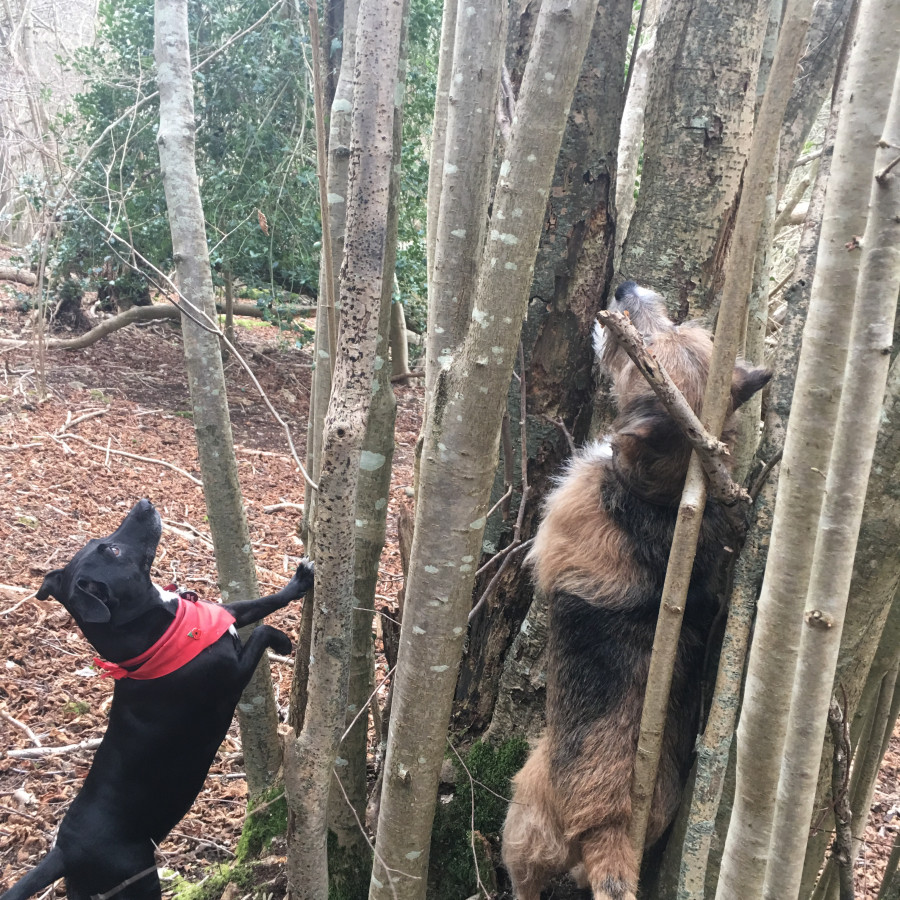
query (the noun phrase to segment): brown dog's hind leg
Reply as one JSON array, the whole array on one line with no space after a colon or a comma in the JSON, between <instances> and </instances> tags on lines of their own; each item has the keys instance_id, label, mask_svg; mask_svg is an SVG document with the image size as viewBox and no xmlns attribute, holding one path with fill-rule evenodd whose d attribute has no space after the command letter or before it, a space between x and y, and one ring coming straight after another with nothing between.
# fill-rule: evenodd
<instances>
[{"instance_id":1,"label":"brown dog's hind leg","mask_svg":"<svg viewBox=\"0 0 900 900\"><path fill-rule=\"evenodd\" d=\"M634 900L637 886L636 858L629 840L626 823L614 824L594 828L582 838L581 855L587 878L593 893L594 900Z\"/></svg>"},{"instance_id":2,"label":"brown dog's hind leg","mask_svg":"<svg viewBox=\"0 0 900 900\"><path fill-rule=\"evenodd\" d=\"M565 839L556 814L556 800L549 776L545 741L543 738L523 768L514 779L514 792L503 830L502 854L504 863L510 875L516 900L539 900L541 892L551 877L570 868L577 860L573 858L573 848Z\"/></svg>"}]
</instances>

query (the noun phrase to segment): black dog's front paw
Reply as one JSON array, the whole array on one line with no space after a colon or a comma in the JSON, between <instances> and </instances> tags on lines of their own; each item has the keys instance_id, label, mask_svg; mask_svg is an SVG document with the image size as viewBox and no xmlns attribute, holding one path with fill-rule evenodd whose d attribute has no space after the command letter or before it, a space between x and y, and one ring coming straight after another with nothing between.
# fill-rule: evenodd
<instances>
[{"instance_id":1,"label":"black dog's front paw","mask_svg":"<svg viewBox=\"0 0 900 900\"><path fill-rule=\"evenodd\" d=\"M285 590L289 592L293 599L298 599L307 593L314 583L314 574L315 572L314 563L305 556L300 562L294 575Z\"/></svg>"}]
</instances>

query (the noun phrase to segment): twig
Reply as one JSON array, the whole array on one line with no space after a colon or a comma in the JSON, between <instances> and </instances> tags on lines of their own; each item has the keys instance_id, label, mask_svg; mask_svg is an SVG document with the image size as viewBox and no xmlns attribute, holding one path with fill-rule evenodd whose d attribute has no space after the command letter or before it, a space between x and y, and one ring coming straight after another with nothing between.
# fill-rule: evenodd
<instances>
[{"instance_id":1,"label":"twig","mask_svg":"<svg viewBox=\"0 0 900 900\"><path fill-rule=\"evenodd\" d=\"M37 747L6 751L5 755L10 758L38 758L50 756L64 755L73 752L84 750L92 750L97 748L101 742L101 738L96 738L83 741L79 743L56 747Z\"/></svg>"},{"instance_id":2,"label":"twig","mask_svg":"<svg viewBox=\"0 0 900 900\"><path fill-rule=\"evenodd\" d=\"M11 724L21 729L37 748L40 748L42 745L40 740L28 726L13 717L5 711L0 710L0 716Z\"/></svg>"},{"instance_id":3,"label":"twig","mask_svg":"<svg viewBox=\"0 0 900 900\"><path fill-rule=\"evenodd\" d=\"M883 169L875 175L875 179L880 182L884 181L890 172L900 161L900 156L898 156L893 160Z\"/></svg>"},{"instance_id":4,"label":"twig","mask_svg":"<svg viewBox=\"0 0 900 900\"><path fill-rule=\"evenodd\" d=\"M12 606L4 610L0 611L0 616L4 616L13 612L29 600L36 598L36 592L31 592L28 596L17 602ZM22 589L16 588L14 590L20 590Z\"/></svg>"},{"instance_id":5,"label":"twig","mask_svg":"<svg viewBox=\"0 0 900 900\"><path fill-rule=\"evenodd\" d=\"M395 664L385 675L381 682L376 686L363 705L362 703L359 710L345 730L339 742L343 742L346 738L362 714L368 710L368 705L391 676L396 668Z\"/></svg>"},{"instance_id":6,"label":"twig","mask_svg":"<svg viewBox=\"0 0 900 900\"><path fill-rule=\"evenodd\" d=\"M834 749L834 762L832 774L832 790L836 825L836 829L832 850L832 857L838 867L840 890L840 900L853 900L852 837L851 825L852 817L849 794L850 738L845 712L832 696L828 714L828 725L831 732Z\"/></svg>"},{"instance_id":7,"label":"twig","mask_svg":"<svg viewBox=\"0 0 900 900\"><path fill-rule=\"evenodd\" d=\"M198 485L203 486L201 481L184 470L170 463L163 460L136 455L123 451L110 449L108 452L117 455L143 462L164 466L186 477ZM58 443L62 443L66 440L74 439L80 441L93 449L106 453L107 448L96 445L77 435L69 433L64 433L64 437L60 437L55 434L48 435Z\"/></svg>"},{"instance_id":8,"label":"twig","mask_svg":"<svg viewBox=\"0 0 900 900\"><path fill-rule=\"evenodd\" d=\"M561 431L566 439L569 449L570 455L574 455L577 449L572 435L561 418L554 418L546 414L542 414L542 418L554 425Z\"/></svg>"},{"instance_id":9,"label":"twig","mask_svg":"<svg viewBox=\"0 0 900 900\"><path fill-rule=\"evenodd\" d=\"M302 513L304 510L304 504L300 504L288 502L283 502L272 505L263 507L263 512L270 513L286 509L292 509L297 510Z\"/></svg>"},{"instance_id":10,"label":"twig","mask_svg":"<svg viewBox=\"0 0 900 900\"><path fill-rule=\"evenodd\" d=\"M728 452L728 447L706 431L701 422L667 373L644 344L643 338L624 313L605 310L597 314L601 324L610 329L618 342L647 381L696 452L709 482L710 493L719 501L726 505L732 505L738 501L749 501L749 496L744 489L733 481L725 463Z\"/></svg>"}]
</instances>

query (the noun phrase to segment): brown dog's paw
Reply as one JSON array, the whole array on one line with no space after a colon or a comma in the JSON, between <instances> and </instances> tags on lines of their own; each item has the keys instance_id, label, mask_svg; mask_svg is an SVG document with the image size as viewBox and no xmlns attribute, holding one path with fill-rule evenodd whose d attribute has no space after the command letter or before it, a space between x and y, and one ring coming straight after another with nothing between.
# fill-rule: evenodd
<instances>
[{"instance_id":1,"label":"brown dog's paw","mask_svg":"<svg viewBox=\"0 0 900 900\"><path fill-rule=\"evenodd\" d=\"M627 882L619 878L611 876L606 876L594 890L594 900L635 900L634 888Z\"/></svg>"}]
</instances>

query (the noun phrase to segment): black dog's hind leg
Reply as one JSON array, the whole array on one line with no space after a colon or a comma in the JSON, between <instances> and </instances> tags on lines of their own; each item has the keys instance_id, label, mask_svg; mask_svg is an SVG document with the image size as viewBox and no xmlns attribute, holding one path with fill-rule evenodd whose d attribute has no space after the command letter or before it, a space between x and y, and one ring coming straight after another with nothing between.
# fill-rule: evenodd
<instances>
[{"instance_id":1,"label":"black dog's hind leg","mask_svg":"<svg viewBox=\"0 0 900 900\"><path fill-rule=\"evenodd\" d=\"M238 601L224 606L235 617L235 623L238 628L255 623L270 613L282 608L292 601L300 598L312 587L314 579L314 566L308 559L303 558L290 582L279 591L271 595L252 600Z\"/></svg>"},{"instance_id":2,"label":"black dog's hind leg","mask_svg":"<svg viewBox=\"0 0 900 900\"><path fill-rule=\"evenodd\" d=\"M0 900L24 900L48 887L55 881L65 876L65 865L61 850L55 845L40 863L4 894L0 895Z\"/></svg>"},{"instance_id":3,"label":"black dog's hind leg","mask_svg":"<svg viewBox=\"0 0 900 900\"><path fill-rule=\"evenodd\" d=\"M280 630L268 625L261 625L253 630L240 652L237 663L237 677L242 686L246 686L262 656L266 649L270 648L280 655L289 655L292 649L292 644L290 638Z\"/></svg>"}]
</instances>

